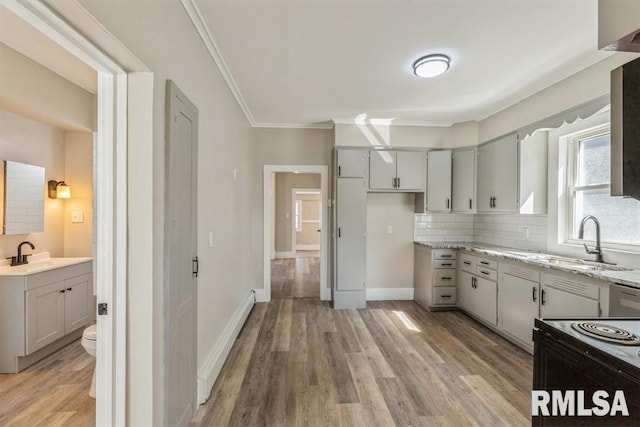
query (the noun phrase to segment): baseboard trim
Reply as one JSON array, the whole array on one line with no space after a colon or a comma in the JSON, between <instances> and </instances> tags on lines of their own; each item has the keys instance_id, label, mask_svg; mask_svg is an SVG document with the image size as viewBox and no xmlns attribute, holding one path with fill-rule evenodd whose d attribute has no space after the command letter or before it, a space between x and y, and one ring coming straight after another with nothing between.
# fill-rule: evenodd
<instances>
[{"instance_id":1,"label":"baseboard trim","mask_svg":"<svg viewBox=\"0 0 640 427\"><path fill-rule=\"evenodd\" d=\"M295 251L291 251L287 252L277 252L275 253L275 257L276 259L291 258L295 258L296 254L295 255Z\"/></svg>"},{"instance_id":2,"label":"baseboard trim","mask_svg":"<svg viewBox=\"0 0 640 427\"><path fill-rule=\"evenodd\" d=\"M296 250L301 250L306 251L304 250L313 251L319 251L320 249L320 245L308 245L298 244L300 245L296 245Z\"/></svg>"},{"instance_id":3,"label":"baseboard trim","mask_svg":"<svg viewBox=\"0 0 640 427\"><path fill-rule=\"evenodd\" d=\"M408 288L366 288L366 300L369 301L392 300L414 300L414 287Z\"/></svg>"},{"instance_id":4,"label":"baseboard trim","mask_svg":"<svg viewBox=\"0 0 640 427\"><path fill-rule=\"evenodd\" d=\"M223 331L222 335L219 339L207 358L197 377L197 397L198 405L205 403L209 397L213 386L231 349L234 342L246 320L254 304L254 292L251 290L242 302Z\"/></svg>"},{"instance_id":5,"label":"baseboard trim","mask_svg":"<svg viewBox=\"0 0 640 427\"><path fill-rule=\"evenodd\" d=\"M255 294L255 302L270 302L271 300L270 293L269 293L264 289L254 289L253 291Z\"/></svg>"}]
</instances>

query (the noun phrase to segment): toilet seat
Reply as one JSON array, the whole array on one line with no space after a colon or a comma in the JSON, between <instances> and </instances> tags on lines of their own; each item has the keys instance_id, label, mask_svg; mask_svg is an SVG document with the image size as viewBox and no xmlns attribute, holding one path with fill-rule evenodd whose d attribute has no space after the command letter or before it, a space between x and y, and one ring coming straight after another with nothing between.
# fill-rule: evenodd
<instances>
[{"instance_id":1,"label":"toilet seat","mask_svg":"<svg viewBox=\"0 0 640 427\"><path fill-rule=\"evenodd\" d=\"M96 341L97 334L97 330L96 325L92 325L84 329L82 337L85 341L86 340Z\"/></svg>"}]
</instances>

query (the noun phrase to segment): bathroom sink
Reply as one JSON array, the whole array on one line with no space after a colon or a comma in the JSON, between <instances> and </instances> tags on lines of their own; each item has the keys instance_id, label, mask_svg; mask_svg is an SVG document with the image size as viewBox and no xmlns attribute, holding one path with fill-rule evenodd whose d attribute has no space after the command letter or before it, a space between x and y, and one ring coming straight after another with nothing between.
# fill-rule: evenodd
<instances>
[{"instance_id":1,"label":"bathroom sink","mask_svg":"<svg viewBox=\"0 0 640 427\"><path fill-rule=\"evenodd\" d=\"M50 270L91 260L91 258L51 258L47 257L42 259L38 259L27 264L15 266L6 265L0 266L0 276L5 275L23 275Z\"/></svg>"}]
</instances>

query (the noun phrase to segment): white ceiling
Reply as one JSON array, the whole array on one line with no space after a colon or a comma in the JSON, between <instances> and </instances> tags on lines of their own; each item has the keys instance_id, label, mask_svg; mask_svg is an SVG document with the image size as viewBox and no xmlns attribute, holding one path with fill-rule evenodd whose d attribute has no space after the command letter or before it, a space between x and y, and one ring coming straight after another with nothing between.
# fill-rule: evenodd
<instances>
[{"instance_id":1,"label":"white ceiling","mask_svg":"<svg viewBox=\"0 0 640 427\"><path fill-rule=\"evenodd\" d=\"M444 125L471 120L480 120L607 57L609 53L597 51L597 0L182 0L186 5L195 4L228 71L228 79L251 122L258 126L303 126L365 117L369 119L393 119L392 123ZM417 58L430 53L443 53L452 57L451 69L435 79L419 79L412 74L411 65Z\"/></svg>"}]
</instances>

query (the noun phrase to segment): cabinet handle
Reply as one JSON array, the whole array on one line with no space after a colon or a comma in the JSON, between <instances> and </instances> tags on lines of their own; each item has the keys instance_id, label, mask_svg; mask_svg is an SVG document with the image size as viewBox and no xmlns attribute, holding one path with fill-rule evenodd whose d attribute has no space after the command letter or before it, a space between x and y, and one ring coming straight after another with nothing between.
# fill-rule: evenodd
<instances>
[{"instance_id":1,"label":"cabinet handle","mask_svg":"<svg viewBox=\"0 0 640 427\"><path fill-rule=\"evenodd\" d=\"M338 238L342 237L341 236L341 229L342 228L338 227Z\"/></svg>"},{"instance_id":2,"label":"cabinet handle","mask_svg":"<svg viewBox=\"0 0 640 427\"><path fill-rule=\"evenodd\" d=\"M60 293L65 293L66 291L67 290L63 289L58 292Z\"/></svg>"},{"instance_id":3,"label":"cabinet handle","mask_svg":"<svg viewBox=\"0 0 640 427\"><path fill-rule=\"evenodd\" d=\"M442 263L442 266L452 266L452 263Z\"/></svg>"},{"instance_id":4,"label":"cabinet handle","mask_svg":"<svg viewBox=\"0 0 640 427\"><path fill-rule=\"evenodd\" d=\"M535 302L537 301L537 291L536 293L537 288L534 286L532 289L532 301Z\"/></svg>"},{"instance_id":5,"label":"cabinet handle","mask_svg":"<svg viewBox=\"0 0 640 427\"><path fill-rule=\"evenodd\" d=\"M464 261L462 262L466 265L470 265L472 264L468 261Z\"/></svg>"},{"instance_id":6,"label":"cabinet handle","mask_svg":"<svg viewBox=\"0 0 640 427\"><path fill-rule=\"evenodd\" d=\"M545 291L543 288L541 291L541 302L540 300L541 305L545 305Z\"/></svg>"},{"instance_id":7,"label":"cabinet handle","mask_svg":"<svg viewBox=\"0 0 640 427\"><path fill-rule=\"evenodd\" d=\"M489 265L489 262L484 261L480 261L480 264L485 265L489 266L487 265Z\"/></svg>"},{"instance_id":8,"label":"cabinet handle","mask_svg":"<svg viewBox=\"0 0 640 427\"><path fill-rule=\"evenodd\" d=\"M400 182L400 177L398 177L397 180L397 188L399 189L401 185Z\"/></svg>"},{"instance_id":9,"label":"cabinet handle","mask_svg":"<svg viewBox=\"0 0 640 427\"><path fill-rule=\"evenodd\" d=\"M485 275L489 275L490 273L486 271L480 270L480 273Z\"/></svg>"},{"instance_id":10,"label":"cabinet handle","mask_svg":"<svg viewBox=\"0 0 640 427\"><path fill-rule=\"evenodd\" d=\"M474 277L472 277L471 285L473 289L477 288L476 281L478 280Z\"/></svg>"},{"instance_id":11,"label":"cabinet handle","mask_svg":"<svg viewBox=\"0 0 640 427\"><path fill-rule=\"evenodd\" d=\"M441 298L445 299L452 298L452 295L441 295Z\"/></svg>"},{"instance_id":12,"label":"cabinet handle","mask_svg":"<svg viewBox=\"0 0 640 427\"><path fill-rule=\"evenodd\" d=\"M470 197L469 202L469 208L471 211L472 207L472 200Z\"/></svg>"},{"instance_id":13,"label":"cabinet handle","mask_svg":"<svg viewBox=\"0 0 640 427\"><path fill-rule=\"evenodd\" d=\"M441 258L450 258L453 256L450 254L443 254L442 253Z\"/></svg>"},{"instance_id":14,"label":"cabinet handle","mask_svg":"<svg viewBox=\"0 0 640 427\"><path fill-rule=\"evenodd\" d=\"M72 288L67 288L66 291L71 292L72 290Z\"/></svg>"},{"instance_id":15,"label":"cabinet handle","mask_svg":"<svg viewBox=\"0 0 640 427\"><path fill-rule=\"evenodd\" d=\"M450 200L448 197L446 200L446 206L448 210L450 207Z\"/></svg>"},{"instance_id":16,"label":"cabinet handle","mask_svg":"<svg viewBox=\"0 0 640 427\"><path fill-rule=\"evenodd\" d=\"M338 166L338 175L340 178L341 174L341 166Z\"/></svg>"},{"instance_id":17,"label":"cabinet handle","mask_svg":"<svg viewBox=\"0 0 640 427\"><path fill-rule=\"evenodd\" d=\"M452 278L450 277L443 277L440 279L445 280L452 280Z\"/></svg>"},{"instance_id":18,"label":"cabinet handle","mask_svg":"<svg viewBox=\"0 0 640 427\"><path fill-rule=\"evenodd\" d=\"M397 188L396 185L396 180L398 180L394 177L393 179L392 177L392 184L393 188Z\"/></svg>"}]
</instances>

